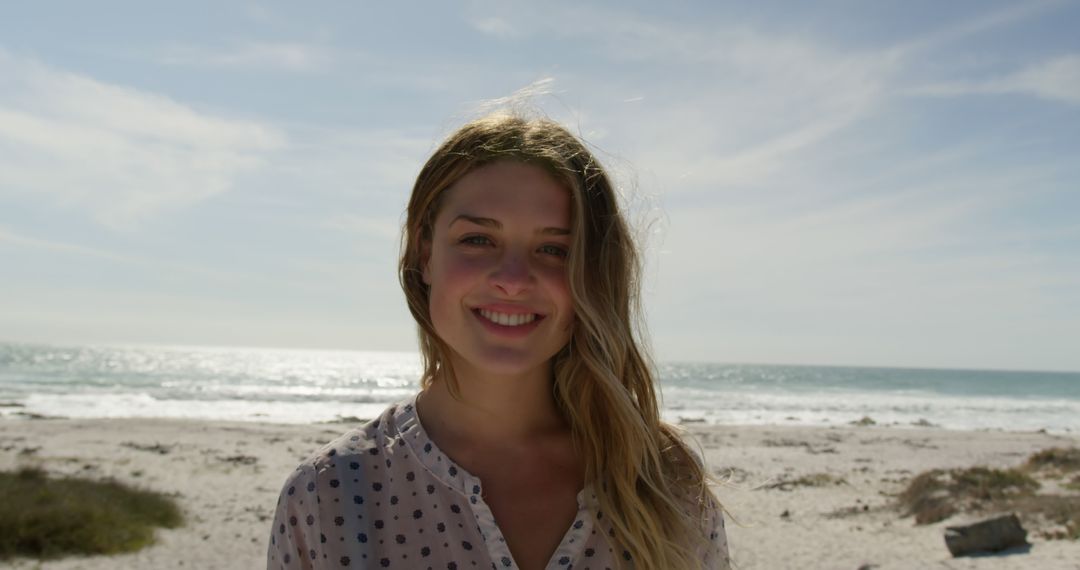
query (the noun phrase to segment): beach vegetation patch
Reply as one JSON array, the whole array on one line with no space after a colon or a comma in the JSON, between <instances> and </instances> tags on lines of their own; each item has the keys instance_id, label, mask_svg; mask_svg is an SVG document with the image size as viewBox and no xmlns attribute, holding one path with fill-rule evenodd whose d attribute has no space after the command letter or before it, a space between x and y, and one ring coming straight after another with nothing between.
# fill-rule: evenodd
<instances>
[{"instance_id":1,"label":"beach vegetation patch","mask_svg":"<svg viewBox=\"0 0 1080 570\"><path fill-rule=\"evenodd\" d=\"M1080 496L1044 495L1036 495L1017 500L1013 506L1014 510L1030 521L1035 521L1040 529L1037 534L1048 540L1059 539L1075 540L1080 539Z\"/></svg>"},{"instance_id":2,"label":"beach vegetation patch","mask_svg":"<svg viewBox=\"0 0 1080 570\"><path fill-rule=\"evenodd\" d=\"M790 491L798 487L825 487L848 484L845 479L828 473L815 473L803 475L794 479L783 479L764 485L759 488L768 489L778 489L784 491Z\"/></svg>"},{"instance_id":3,"label":"beach vegetation patch","mask_svg":"<svg viewBox=\"0 0 1080 570\"><path fill-rule=\"evenodd\" d=\"M897 497L897 503L906 516L914 516L917 525L931 524L962 513L1014 512L1038 535L1049 540L1057 539L1080 540L1080 496L1067 491L1080 491L1080 459L1075 448L1050 448L1034 454L1019 468L1003 469L980 467L947 470L937 469L924 472L912 478L905 489ZM1035 492L1050 480L1058 481L1046 488L1064 490L1064 494Z\"/></svg>"},{"instance_id":4,"label":"beach vegetation patch","mask_svg":"<svg viewBox=\"0 0 1080 570\"><path fill-rule=\"evenodd\" d=\"M1055 447L1039 451L1030 456L1024 466L1027 470L1045 472L1059 477L1071 473L1080 473L1080 448L1065 448Z\"/></svg>"},{"instance_id":5,"label":"beach vegetation patch","mask_svg":"<svg viewBox=\"0 0 1080 570\"><path fill-rule=\"evenodd\" d=\"M0 559L22 556L41 558L52 558L72 554L113 554L135 551L153 543L155 527L175 528L183 524L182 512L172 498L155 492L134 489L115 481L98 481L69 477L49 477L41 468L27 467L14 472L0 472L0 504L4 505L5 516L0 517Z\"/></svg>"},{"instance_id":6,"label":"beach vegetation patch","mask_svg":"<svg viewBox=\"0 0 1080 570\"><path fill-rule=\"evenodd\" d=\"M931 524L945 519L959 512L981 510L1015 497L1030 495L1040 487L1039 483L1024 471L1017 469L997 469L985 467L944 470L936 469L921 473L912 479L905 490L900 493L898 501L906 516L914 516L917 525Z\"/></svg>"},{"instance_id":7,"label":"beach vegetation patch","mask_svg":"<svg viewBox=\"0 0 1080 570\"><path fill-rule=\"evenodd\" d=\"M780 439L766 439L761 442L766 447L802 447L809 453L813 454L830 453L837 453L836 448L827 444L816 445L810 442L784 438Z\"/></svg>"},{"instance_id":8,"label":"beach vegetation patch","mask_svg":"<svg viewBox=\"0 0 1080 570\"><path fill-rule=\"evenodd\" d=\"M842 485L848 483L845 479L826 473L815 473L802 476L792 482L797 486L824 487L836 485Z\"/></svg>"}]
</instances>

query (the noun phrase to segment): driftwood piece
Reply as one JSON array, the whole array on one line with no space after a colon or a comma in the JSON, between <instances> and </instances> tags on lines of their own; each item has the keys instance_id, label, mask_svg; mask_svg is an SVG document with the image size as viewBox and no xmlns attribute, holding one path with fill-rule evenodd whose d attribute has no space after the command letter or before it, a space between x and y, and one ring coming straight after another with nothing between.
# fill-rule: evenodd
<instances>
[{"instance_id":1,"label":"driftwood piece","mask_svg":"<svg viewBox=\"0 0 1080 570\"><path fill-rule=\"evenodd\" d=\"M1029 545L1026 540L1027 531L1023 529L1016 514L1011 514L984 520L969 525L946 527L945 542L951 554L955 557L982 552L996 552L1010 548Z\"/></svg>"}]
</instances>

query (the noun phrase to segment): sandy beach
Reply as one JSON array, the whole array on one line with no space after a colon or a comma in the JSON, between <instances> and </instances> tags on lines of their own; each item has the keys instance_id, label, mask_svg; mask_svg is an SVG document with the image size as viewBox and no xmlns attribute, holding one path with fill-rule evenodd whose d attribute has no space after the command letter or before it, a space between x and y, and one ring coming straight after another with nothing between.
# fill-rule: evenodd
<instances>
[{"instance_id":1,"label":"sandy beach","mask_svg":"<svg viewBox=\"0 0 1080 570\"><path fill-rule=\"evenodd\" d=\"M781 426L710 426L691 424L685 427L698 441L713 472L729 481L717 491L732 515L727 526L734 562L741 569L900 569L937 568L962 569L1080 569L1080 541L1045 540L1030 534L1031 548L1021 553L952 559L943 542L944 527L962 520L957 518L920 527L891 507L892 498L913 475L928 469L976 466L1013 467L1039 449L1080 445L1080 436L990 431L965 432L931 428L864 426L817 428ZM295 465L325 442L349 428L348 424L291 425L173 420L88 420L7 418L0 420L0 469L9 470L21 465L38 465L53 473L113 479L176 496L188 520L183 528L158 532L157 545L133 554L113 557L69 558L45 563L21 558L0 567L56 569L171 568L230 569L263 567L272 510L282 483ZM827 483L816 486L795 483L804 476Z\"/></svg>"}]
</instances>

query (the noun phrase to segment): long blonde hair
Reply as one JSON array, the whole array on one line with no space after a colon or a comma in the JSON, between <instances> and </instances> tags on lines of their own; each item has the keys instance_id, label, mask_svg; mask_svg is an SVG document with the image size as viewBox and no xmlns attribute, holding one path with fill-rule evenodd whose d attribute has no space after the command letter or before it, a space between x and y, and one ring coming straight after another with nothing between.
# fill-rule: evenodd
<instances>
[{"instance_id":1,"label":"long blonde hair","mask_svg":"<svg viewBox=\"0 0 1080 570\"><path fill-rule=\"evenodd\" d=\"M598 511L592 515L612 525L615 544L624 550L637 568L667 570L699 567L705 540L704 518L707 506L716 501L707 484L707 473L673 427L660 420L653 369L634 332L638 316L640 264L632 236L619 208L614 187L600 164L579 139L554 121L496 114L466 124L444 141L419 172L408 206L398 276L417 324L424 367L422 386L426 389L436 377L444 377L452 394L460 394L448 357L450 349L436 334L429 313L429 291L421 276L422 244L432 238L432 228L445 190L471 170L496 161L517 161L539 166L568 189L571 196L571 246L566 265L576 321L570 342L553 358L555 400L570 426L575 449L584 457L585 479L597 494Z\"/></svg>"}]
</instances>

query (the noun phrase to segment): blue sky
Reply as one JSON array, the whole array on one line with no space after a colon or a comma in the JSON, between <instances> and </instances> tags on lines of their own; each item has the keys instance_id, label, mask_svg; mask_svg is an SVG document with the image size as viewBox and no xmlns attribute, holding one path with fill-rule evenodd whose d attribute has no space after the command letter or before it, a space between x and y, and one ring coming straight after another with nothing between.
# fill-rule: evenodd
<instances>
[{"instance_id":1,"label":"blue sky","mask_svg":"<svg viewBox=\"0 0 1080 570\"><path fill-rule=\"evenodd\" d=\"M39 342L127 342L395 350L414 350L414 329L395 278L398 229L411 183L422 162L444 135L504 97L532 88L534 106L569 125L598 149L620 183L646 248L646 318L659 360L1080 370L1080 34L1080 2L826 2L808 3L481 2L441 3L19 3L0 7L0 339Z\"/></svg>"}]
</instances>

